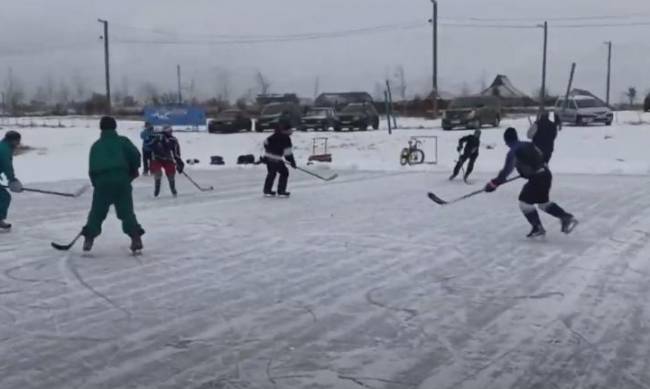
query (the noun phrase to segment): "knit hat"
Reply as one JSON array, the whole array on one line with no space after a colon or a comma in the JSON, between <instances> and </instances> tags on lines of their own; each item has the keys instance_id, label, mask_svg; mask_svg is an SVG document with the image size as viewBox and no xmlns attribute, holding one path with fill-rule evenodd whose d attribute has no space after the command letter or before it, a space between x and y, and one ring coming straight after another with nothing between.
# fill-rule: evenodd
<instances>
[{"instance_id":1,"label":"knit hat","mask_svg":"<svg viewBox=\"0 0 650 389\"><path fill-rule=\"evenodd\" d=\"M102 131L109 130L114 130L117 128L117 124L116 120L112 117L108 116L105 116L101 118L100 123L100 128Z\"/></svg>"},{"instance_id":2,"label":"knit hat","mask_svg":"<svg viewBox=\"0 0 650 389\"><path fill-rule=\"evenodd\" d=\"M504 139L505 143L509 145L518 141L518 136L517 132L515 128L510 127L505 130L504 135Z\"/></svg>"},{"instance_id":3,"label":"knit hat","mask_svg":"<svg viewBox=\"0 0 650 389\"><path fill-rule=\"evenodd\" d=\"M9 141L16 141L20 142L21 138L21 134L17 132L12 130L13 131L8 131L5 133L4 140Z\"/></svg>"}]
</instances>

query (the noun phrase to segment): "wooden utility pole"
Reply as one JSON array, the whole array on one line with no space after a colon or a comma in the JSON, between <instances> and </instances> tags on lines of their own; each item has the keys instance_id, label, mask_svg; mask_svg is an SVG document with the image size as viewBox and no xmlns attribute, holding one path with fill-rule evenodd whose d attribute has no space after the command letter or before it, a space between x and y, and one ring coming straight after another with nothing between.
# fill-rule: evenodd
<instances>
[{"instance_id":1,"label":"wooden utility pole","mask_svg":"<svg viewBox=\"0 0 650 389\"><path fill-rule=\"evenodd\" d=\"M606 92L606 103L609 107L610 103L610 99L611 77L611 72L612 50L612 42L609 41L604 43L608 46L608 56L607 71Z\"/></svg>"},{"instance_id":2,"label":"wooden utility pole","mask_svg":"<svg viewBox=\"0 0 650 389\"><path fill-rule=\"evenodd\" d=\"M177 78L178 98L178 104L181 105L183 101L182 98L181 76L181 66L179 65L177 65Z\"/></svg>"},{"instance_id":3,"label":"wooden utility pole","mask_svg":"<svg viewBox=\"0 0 650 389\"><path fill-rule=\"evenodd\" d=\"M110 73L110 64L109 41L109 28L107 20L98 19L98 22L103 24L103 37L104 42L105 62L105 70L106 92L106 106L107 114L110 114L112 110L111 103Z\"/></svg>"},{"instance_id":4,"label":"wooden utility pole","mask_svg":"<svg viewBox=\"0 0 650 389\"><path fill-rule=\"evenodd\" d=\"M438 116L438 5L437 0L431 0L433 5L433 14L431 22L432 23L433 35L432 37L433 41L433 51L432 66L433 70L432 87L433 111L433 116L436 117Z\"/></svg>"},{"instance_id":5,"label":"wooden utility pole","mask_svg":"<svg viewBox=\"0 0 650 389\"><path fill-rule=\"evenodd\" d=\"M544 32L543 55L542 77L542 81L540 101L540 113L544 109L545 105L546 93L546 88L547 66L547 58L548 36L548 23L546 20L543 25Z\"/></svg>"}]
</instances>

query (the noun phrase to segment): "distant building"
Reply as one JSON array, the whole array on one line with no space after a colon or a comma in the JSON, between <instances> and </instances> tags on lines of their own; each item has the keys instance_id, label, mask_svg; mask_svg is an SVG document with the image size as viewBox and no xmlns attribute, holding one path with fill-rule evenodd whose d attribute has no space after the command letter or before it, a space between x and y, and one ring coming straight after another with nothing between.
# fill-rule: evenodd
<instances>
[{"instance_id":1,"label":"distant building","mask_svg":"<svg viewBox=\"0 0 650 389\"><path fill-rule=\"evenodd\" d=\"M507 76L503 75L498 75L490 86L479 94L482 96L493 96L499 98L502 107L523 107L536 105L536 102L532 98L521 91L514 86Z\"/></svg>"}]
</instances>

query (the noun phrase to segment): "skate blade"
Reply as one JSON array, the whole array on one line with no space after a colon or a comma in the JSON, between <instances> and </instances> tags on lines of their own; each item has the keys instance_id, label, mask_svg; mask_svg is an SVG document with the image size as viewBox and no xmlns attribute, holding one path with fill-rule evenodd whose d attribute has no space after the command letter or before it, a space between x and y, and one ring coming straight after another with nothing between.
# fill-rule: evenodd
<instances>
[{"instance_id":1,"label":"skate blade","mask_svg":"<svg viewBox=\"0 0 650 389\"><path fill-rule=\"evenodd\" d=\"M565 234L569 234L578 226L579 222L577 219L574 219L569 225L566 229L562 230Z\"/></svg>"}]
</instances>

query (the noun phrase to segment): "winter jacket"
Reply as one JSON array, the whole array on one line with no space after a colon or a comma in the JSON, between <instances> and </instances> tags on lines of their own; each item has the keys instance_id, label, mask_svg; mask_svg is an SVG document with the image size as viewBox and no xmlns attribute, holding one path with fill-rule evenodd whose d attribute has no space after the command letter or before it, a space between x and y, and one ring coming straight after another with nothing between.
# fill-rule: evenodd
<instances>
[{"instance_id":1,"label":"winter jacket","mask_svg":"<svg viewBox=\"0 0 650 389\"><path fill-rule=\"evenodd\" d=\"M554 149L554 143L558 132L556 123L553 122L547 119L540 119L536 124L537 129L532 137L532 141L545 155L549 155L553 153Z\"/></svg>"},{"instance_id":2,"label":"winter jacket","mask_svg":"<svg viewBox=\"0 0 650 389\"><path fill-rule=\"evenodd\" d=\"M515 168L521 177L528 179L538 174L548 170L543 157L542 151L537 148L533 143L518 141L508 145L510 149L507 155L504 166L497 177L491 181L499 185L503 184L508 178Z\"/></svg>"},{"instance_id":3,"label":"winter jacket","mask_svg":"<svg viewBox=\"0 0 650 389\"><path fill-rule=\"evenodd\" d=\"M9 143L5 141L0 141L0 174L4 174L9 182L14 181L16 178L14 173L13 162L13 151Z\"/></svg>"},{"instance_id":4,"label":"winter jacket","mask_svg":"<svg viewBox=\"0 0 650 389\"><path fill-rule=\"evenodd\" d=\"M283 158L295 165L295 160L293 156L293 148L291 139L289 135L282 133L275 133L266 139L264 143L265 155L265 160L270 161L281 162Z\"/></svg>"},{"instance_id":5,"label":"winter jacket","mask_svg":"<svg viewBox=\"0 0 650 389\"><path fill-rule=\"evenodd\" d=\"M468 135L459 139L458 145L458 149L462 150L463 144L464 146L463 155L468 157L472 155L478 155L480 146L480 138L474 135Z\"/></svg>"},{"instance_id":6,"label":"winter jacket","mask_svg":"<svg viewBox=\"0 0 650 389\"><path fill-rule=\"evenodd\" d=\"M138 171L140 167L140 153L136 146L127 138L119 135L115 130L103 130L98 141L95 142L91 148L89 160L89 176L94 187L100 184L123 184L125 181L129 182L138 176Z\"/></svg>"},{"instance_id":7,"label":"winter jacket","mask_svg":"<svg viewBox=\"0 0 650 389\"><path fill-rule=\"evenodd\" d=\"M182 163L180 146L178 140L172 135L160 133L153 138L151 146L152 155L152 159L156 161L161 161L172 162L176 164Z\"/></svg>"},{"instance_id":8,"label":"winter jacket","mask_svg":"<svg viewBox=\"0 0 650 389\"><path fill-rule=\"evenodd\" d=\"M147 152L151 151L152 144L155 134L154 129L152 128L144 128L141 133L140 136L143 142L143 147L142 145L143 151Z\"/></svg>"}]
</instances>

